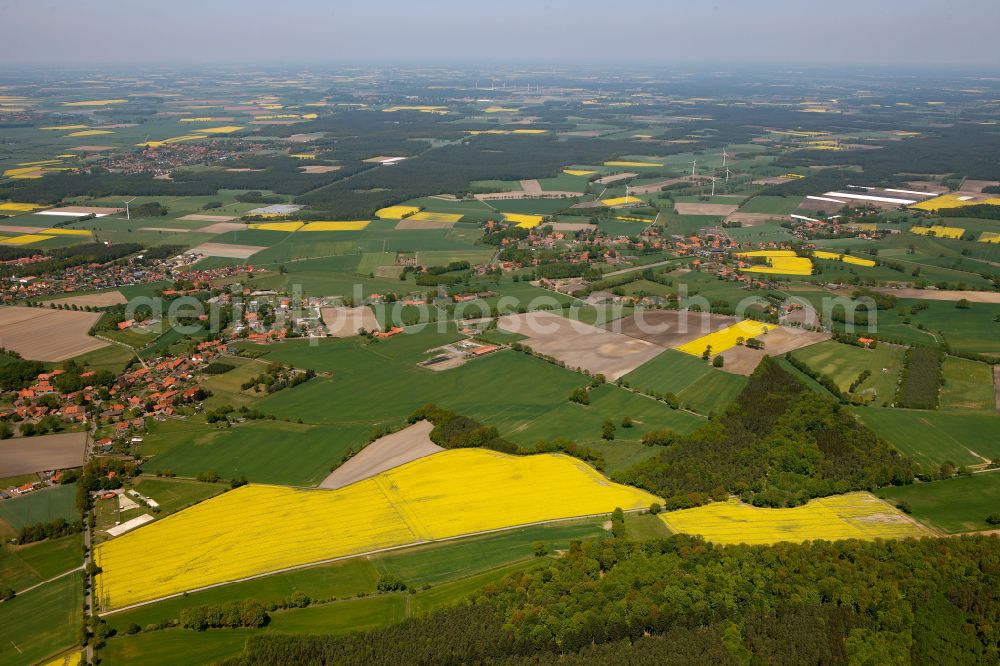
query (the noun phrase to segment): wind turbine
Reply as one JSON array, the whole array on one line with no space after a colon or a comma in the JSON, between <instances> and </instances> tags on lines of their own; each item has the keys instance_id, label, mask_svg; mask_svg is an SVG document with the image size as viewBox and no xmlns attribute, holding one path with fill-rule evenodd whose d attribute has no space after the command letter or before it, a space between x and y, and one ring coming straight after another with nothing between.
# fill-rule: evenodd
<instances>
[{"instance_id":1,"label":"wind turbine","mask_svg":"<svg viewBox=\"0 0 1000 666\"><path fill-rule=\"evenodd\" d=\"M725 170L725 179L728 184L729 177L732 175L736 174L729 169L727 167Z\"/></svg>"},{"instance_id":2,"label":"wind turbine","mask_svg":"<svg viewBox=\"0 0 1000 666\"><path fill-rule=\"evenodd\" d=\"M624 205L629 205L630 188L628 184L626 182L625 186L626 192L625 201Z\"/></svg>"},{"instance_id":3,"label":"wind turbine","mask_svg":"<svg viewBox=\"0 0 1000 666\"><path fill-rule=\"evenodd\" d=\"M711 178L712 185L711 192L711 196L714 196L715 185L718 179L713 177L714 178Z\"/></svg>"},{"instance_id":4,"label":"wind turbine","mask_svg":"<svg viewBox=\"0 0 1000 666\"><path fill-rule=\"evenodd\" d=\"M137 197L133 197L133 198L122 202L125 204L127 220L130 220L130 213L129 204L134 201Z\"/></svg>"},{"instance_id":5,"label":"wind turbine","mask_svg":"<svg viewBox=\"0 0 1000 666\"><path fill-rule=\"evenodd\" d=\"M695 159L691 162L692 166L692 170L691 175L694 176L696 175L696 171L697 159Z\"/></svg>"}]
</instances>

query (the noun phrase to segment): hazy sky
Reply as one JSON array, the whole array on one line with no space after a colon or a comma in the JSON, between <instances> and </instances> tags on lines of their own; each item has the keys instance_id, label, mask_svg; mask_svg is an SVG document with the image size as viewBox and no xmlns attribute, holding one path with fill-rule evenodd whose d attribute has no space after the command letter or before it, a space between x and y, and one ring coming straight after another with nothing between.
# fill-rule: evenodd
<instances>
[{"instance_id":1,"label":"hazy sky","mask_svg":"<svg viewBox=\"0 0 1000 666\"><path fill-rule=\"evenodd\" d=\"M421 0L327 0L0 0L0 65L79 63L315 62L454 61L600 62L610 59L633 62L708 62L852 65L965 66L984 69L1000 69L1000 0L707 0L598 0Z\"/></svg>"}]
</instances>

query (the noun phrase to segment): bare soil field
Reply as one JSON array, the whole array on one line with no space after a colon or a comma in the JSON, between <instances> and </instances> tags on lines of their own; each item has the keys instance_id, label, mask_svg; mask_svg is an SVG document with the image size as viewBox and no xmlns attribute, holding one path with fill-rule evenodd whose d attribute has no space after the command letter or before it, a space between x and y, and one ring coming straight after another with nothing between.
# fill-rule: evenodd
<instances>
[{"instance_id":1,"label":"bare soil field","mask_svg":"<svg viewBox=\"0 0 1000 666\"><path fill-rule=\"evenodd\" d=\"M843 208L845 204L831 201L822 201L805 197L799 205L799 209L814 212L822 212L828 214L834 214Z\"/></svg>"},{"instance_id":2,"label":"bare soil field","mask_svg":"<svg viewBox=\"0 0 1000 666\"><path fill-rule=\"evenodd\" d=\"M0 312L0 346L20 353L27 360L60 361L108 346L107 342L89 336L88 331L102 315L97 313L22 307L1 307Z\"/></svg>"},{"instance_id":3,"label":"bare soil field","mask_svg":"<svg viewBox=\"0 0 1000 666\"><path fill-rule=\"evenodd\" d=\"M101 152L110 150L114 150L115 146L87 145L75 147L70 149L71 151L88 152Z\"/></svg>"},{"instance_id":4,"label":"bare soil field","mask_svg":"<svg viewBox=\"0 0 1000 666\"><path fill-rule=\"evenodd\" d=\"M448 229L454 226L455 223L442 221L421 221L417 220L403 219L398 222L394 229L400 230L413 229Z\"/></svg>"},{"instance_id":5,"label":"bare soil field","mask_svg":"<svg viewBox=\"0 0 1000 666\"><path fill-rule=\"evenodd\" d=\"M0 440L0 469L4 476L16 476L58 469L64 469L82 466L84 461L86 432L73 432Z\"/></svg>"},{"instance_id":6,"label":"bare soil field","mask_svg":"<svg viewBox=\"0 0 1000 666\"><path fill-rule=\"evenodd\" d=\"M21 233L36 234L46 227L15 226L0 225L0 234L9 232L14 233Z\"/></svg>"},{"instance_id":7,"label":"bare soil field","mask_svg":"<svg viewBox=\"0 0 1000 666\"><path fill-rule=\"evenodd\" d=\"M541 194L543 190L538 180L536 179L526 179L524 180L520 180L520 184L524 192L535 194Z\"/></svg>"},{"instance_id":8,"label":"bare soil field","mask_svg":"<svg viewBox=\"0 0 1000 666\"><path fill-rule=\"evenodd\" d=\"M596 327L549 312L532 312L501 317L498 322L499 329L528 336L523 342L539 353L551 356L574 368L583 368L595 374L602 373L608 381L613 381L633 370L663 351L650 342Z\"/></svg>"},{"instance_id":9,"label":"bare soil field","mask_svg":"<svg viewBox=\"0 0 1000 666\"><path fill-rule=\"evenodd\" d=\"M120 208L87 206L63 206L65 207L52 208L34 214L59 215L67 215L80 216L92 214L100 216L116 214L124 210Z\"/></svg>"},{"instance_id":10,"label":"bare soil field","mask_svg":"<svg viewBox=\"0 0 1000 666\"><path fill-rule=\"evenodd\" d=\"M181 228L157 227L143 227L139 229L142 231L154 231L174 233L189 233L194 230Z\"/></svg>"},{"instance_id":11,"label":"bare soil field","mask_svg":"<svg viewBox=\"0 0 1000 666\"><path fill-rule=\"evenodd\" d=\"M872 288L873 291L893 295L899 298L904 298L943 301L957 301L965 299L972 303L979 303L1000 304L1000 292L917 289ZM835 291L839 295L850 295L850 290Z\"/></svg>"},{"instance_id":12,"label":"bare soil field","mask_svg":"<svg viewBox=\"0 0 1000 666\"><path fill-rule=\"evenodd\" d=\"M737 211L727 216L724 222L729 223L739 222L744 227L751 227L761 225L771 221L790 221L792 218L786 215L759 213L749 213Z\"/></svg>"},{"instance_id":13,"label":"bare soil field","mask_svg":"<svg viewBox=\"0 0 1000 666\"><path fill-rule=\"evenodd\" d=\"M246 230L247 228L246 224L235 222L218 222L195 230L200 233L213 233L220 234L232 231L237 231Z\"/></svg>"},{"instance_id":14,"label":"bare soil field","mask_svg":"<svg viewBox=\"0 0 1000 666\"><path fill-rule=\"evenodd\" d=\"M631 192L638 195L654 193L658 192L664 187L685 182L691 181L691 177L687 176L685 177L675 178L664 180L658 182L642 185L638 185L631 188Z\"/></svg>"},{"instance_id":15,"label":"bare soil field","mask_svg":"<svg viewBox=\"0 0 1000 666\"><path fill-rule=\"evenodd\" d=\"M551 224L553 231L560 232L574 232L594 229L596 225L586 223L555 222Z\"/></svg>"},{"instance_id":16,"label":"bare soil field","mask_svg":"<svg viewBox=\"0 0 1000 666\"><path fill-rule=\"evenodd\" d=\"M753 180L750 184L757 185L780 185L797 179L781 176L776 177L772 177Z\"/></svg>"},{"instance_id":17,"label":"bare soil field","mask_svg":"<svg viewBox=\"0 0 1000 666\"><path fill-rule=\"evenodd\" d=\"M728 316L682 310L651 310L638 312L631 316L608 323L605 327L631 337L647 341L662 348L670 349L737 323L737 318Z\"/></svg>"},{"instance_id":18,"label":"bare soil field","mask_svg":"<svg viewBox=\"0 0 1000 666\"><path fill-rule=\"evenodd\" d=\"M222 222L229 222L237 218L235 216L219 215L194 214L190 214L176 219L184 221Z\"/></svg>"},{"instance_id":19,"label":"bare soil field","mask_svg":"<svg viewBox=\"0 0 1000 666\"><path fill-rule=\"evenodd\" d=\"M907 185L911 187L916 191L924 191L935 194L942 194L949 191L947 187L936 181L931 181L926 180L922 181L907 181Z\"/></svg>"},{"instance_id":20,"label":"bare soil field","mask_svg":"<svg viewBox=\"0 0 1000 666\"><path fill-rule=\"evenodd\" d=\"M357 335L359 329L363 328L367 331L375 331L380 330L379 324L372 309L366 305L356 307L329 307L321 309L321 316L331 336L341 338L349 337Z\"/></svg>"},{"instance_id":21,"label":"bare soil field","mask_svg":"<svg viewBox=\"0 0 1000 666\"><path fill-rule=\"evenodd\" d=\"M745 346L736 346L722 353L724 364L721 369L729 373L749 376L757 367L765 355L776 356L830 339L832 337L830 333L807 331L803 329L788 327L778 327L756 338L765 344L764 349L760 350L751 349Z\"/></svg>"},{"instance_id":22,"label":"bare soil field","mask_svg":"<svg viewBox=\"0 0 1000 666\"><path fill-rule=\"evenodd\" d=\"M50 302L59 304L98 307L104 307L121 304L125 304L129 301L121 292L116 290L106 292L86 295L73 296L54 300Z\"/></svg>"},{"instance_id":23,"label":"bare soil field","mask_svg":"<svg viewBox=\"0 0 1000 666\"><path fill-rule=\"evenodd\" d=\"M995 187L1000 185L1000 181L992 180L978 180L966 179L962 185L962 190L968 190L977 193L982 193L984 188L989 187Z\"/></svg>"},{"instance_id":24,"label":"bare soil field","mask_svg":"<svg viewBox=\"0 0 1000 666\"><path fill-rule=\"evenodd\" d=\"M337 165L304 165L299 167L299 170L307 174L321 174L336 171L341 169L341 166Z\"/></svg>"},{"instance_id":25,"label":"bare soil field","mask_svg":"<svg viewBox=\"0 0 1000 666\"><path fill-rule=\"evenodd\" d=\"M732 204L692 203L675 203L675 209L678 214L685 215L704 215L727 216L733 213L738 209L738 205Z\"/></svg>"},{"instance_id":26,"label":"bare soil field","mask_svg":"<svg viewBox=\"0 0 1000 666\"><path fill-rule=\"evenodd\" d=\"M229 258L236 258L245 259L267 248L263 246L240 245L221 243L210 243L202 244L188 251L201 254L205 256Z\"/></svg>"},{"instance_id":27,"label":"bare soil field","mask_svg":"<svg viewBox=\"0 0 1000 666\"><path fill-rule=\"evenodd\" d=\"M596 182L600 184L610 184L638 176L638 173L627 173L614 174L602 177L597 179Z\"/></svg>"},{"instance_id":28,"label":"bare soil field","mask_svg":"<svg viewBox=\"0 0 1000 666\"><path fill-rule=\"evenodd\" d=\"M434 426L428 421L420 421L395 433L376 439L356 455L332 472L318 487L325 489L338 489L399 466L444 450L430 440L429 435Z\"/></svg>"}]
</instances>

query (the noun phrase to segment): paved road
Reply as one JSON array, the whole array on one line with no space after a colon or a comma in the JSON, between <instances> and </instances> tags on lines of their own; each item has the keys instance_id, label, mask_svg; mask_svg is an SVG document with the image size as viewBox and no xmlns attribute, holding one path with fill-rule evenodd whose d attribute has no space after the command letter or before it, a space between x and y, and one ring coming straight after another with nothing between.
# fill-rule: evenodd
<instances>
[{"instance_id":1,"label":"paved road","mask_svg":"<svg viewBox=\"0 0 1000 666\"><path fill-rule=\"evenodd\" d=\"M678 260L677 258L670 259L640 266L635 266L602 274L602 278L607 277L611 277L631 272L668 265Z\"/></svg>"}]
</instances>

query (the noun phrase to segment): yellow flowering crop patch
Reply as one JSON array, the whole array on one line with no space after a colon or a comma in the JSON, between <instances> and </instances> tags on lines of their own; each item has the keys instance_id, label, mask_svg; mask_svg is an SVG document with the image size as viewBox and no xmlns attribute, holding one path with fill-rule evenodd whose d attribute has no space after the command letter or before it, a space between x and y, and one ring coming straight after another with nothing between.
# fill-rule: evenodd
<instances>
[{"instance_id":1,"label":"yellow flowering crop patch","mask_svg":"<svg viewBox=\"0 0 1000 666\"><path fill-rule=\"evenodd\" d=\"M978 242L993 243L1000 243L1000 233L994 232L983 232L978 239ZM1 205L0 209L2 209Z\"/></svg>"},{"instance_id":2,"label":"yellow flowering crop patch","mask_svg":"<svg viewBox=\"0 0 1000 666\"><path fill-rule=\"evenodd\" d=\"M701 357L706 347L711 347L711 354L716 355L736 346L740 338L746 340L760 335L775 328L775 325L747 319L713 333L703 336L684 344L675 347L676 350L696 356Z\"/></svg>"},{"instance_id":3,"label":"yellow flowering crop patch","mask_svg":"<svg viewBox=\"0 0 1000 666\"><path fill-rule=\"evenodd\" d=\"M246 226L251 229L273 231L292 232L296 231L303 226L303 222L271 222L269 223L251 223Z\"/></svg>"},{"instance_id":4,"label":"yellow flowering crop patch","mask_svg":"<svg viewBox=\"0 0 1000 666\"><path fill-rule=\"evenodd\" d=\"M227 126L222 126L211 128L203 128L194 130L194 132L209 134L226 134L235 132L244 128L241 126L234 126L231 125Z\"/></svg>"},{"instance_id":5,"label":"yellow flowering crop patch","mask_svg":"<svg viewBox=\"0 0 1000 666\"><path fill-rule=\"evenodd\" d=\"M295 566L392 547L533 523L611 512L616 506L627 510L647 507L658 499L647 492L613 483L582 461L560 454L513 456L482 449L454 449L426 457L338 490L309 490L251 484L205 501L96 547L95 558L102 571L96 581L96 594L102 609L115 608L200 587Z\"/></svg>"},{"instance_id":6,"label":"yellow flowering crop patch","mask_svg":"<svg viewBox=\"0 0 1000 666\"><path fill-rule=\"evenodd\" d=\"M793 257L777 256L775 257L767 257L768 265L754 265L741 269L745 272L771 274L792 275L797 275L804 276L812 274L813 265L810 259L802 257Z\"/></svg>"},{"instance_id":7,"label":"yellow flowering crop patch","mask_svg":"<svg viewBox=\"0 0 1000 666\"><path fill-rule=\"evenodd\" d=\"M83 130L70 133L64 136L68 137L80 137L100 135L113 134L113 132L109 130L98 130Z\"/></svg>"},{"instance_id":8,"label":"yellow flowering crop patch","mask_svg":"<svg viewBox=\"0 0 1000 666\"><path fill-rule=\"evenodd\" d=\"M58 657L46 663L45 666L80 666L82 659L82 651L77 651L66 655Z\"/></svg>"},{"instance_id":9,"label":"yellow flowering crop patch","mask_svg":"<svg viewBox=\"0 0 1000 666\"><path fill-rule=\"evenodd\" d=\"M504 213L505 221L515 224L519 228L531 229L539 225L545 217L541 215L508 213Z\"/></svg>"},{"instance_id":10,"label":"yellow flowering crop patch","mask_svg":"<svg viewBox=\"0 0 1000 666\"><path fill-rule=\"evenodd\" d=\"M376 216L380 219L402 219L403 217L417 213L421 210L419 207L399 205L394 205L376 211Z\"/></svg>"},{"instance_id":11,"label":"yellow flowering crop patch","mask_svg":"<svg viewBox=\"0 0 1000 666\"><path fill-rule=\"evenodd\" d=\"M463 217L463 214L422 211L410 216L407 220L418 221L433 222L456 223Z\"/></svg>"},{"instance_id":12,"label":"yellow flowering crop patch","mask_svg":"<svg viewBox=\"0 0 1000 666\"><path fill-rule=\"evenodd\" d=\"M585 176L592 175L596 173L595 171L581 170L568 169L564 169L563 172L569 175L576 176Z\"/></svg>"},{"instance_id":13,"label":"yellow flowering crop patch","mask_svg":"<svg viewBox=\"0 0 1000 666\"><path fill-rule=\"evenodd\" d=\"M2 173L6 177L17 179L23 179L42 178L42 170L37 167L25 167L23 168L7 169Z\"/></svg>"},{"instance_id":14,"label":"yellow flowering crop patch","mask_svg":"<svg viewBox=\"0 0 1000 666\"><path fill-rule=\"evenodd\" d=\"M91 234L90 230L80 229L54 228L49 228L39 231L43 234L75 236L90 236Z\"/></svg>"},{"instance_id":15,"label":"yellow flowering crop patch","mask_svg":"<svg viewBox=\"0 0 1000 666\"><path fill-rule=\"evenodd\" d=\"M612 207L627 205L637 205L645 203L635 195L631 195L627 197L624 196L606 199L601 200L601 203L607 206Z\"/></svg>"},{"instance_id":16,"label":"yellow flowering crop patch","mask_svg":"<svg viewBox=\"0 0 1000 666\"><path fill-rule=\"evenodd\" d=\"M39 128L40 130L51 131L72 130L85 129L89 126L85 125L59 125L57 126L48 126Z\"/></svg>"},{"instance_id":17,"label":"yellow flowering crop patch","mask_svg":"<svg viewBox=\"0 0 1000 666\"><path fill-rule=\"evenodd\" d=\"M294 153L289 155L290 157L303 160L315 160L317 157L316 153Z\"/></svg>"},{"instance_id":18,"label":"yellow flowering crop patch","mask_svg":"<svg viewBox=\"0 0 1000 666\"><path fill-rule=\"evenodd\" d=\"M303 232L336 231L352 231L363 230L368 226L370 222L366 220L360 221L327 221L309 222L297 230Z\"/></svg>"},{"instance_id":19,"label":"yellow flowering crop patch","mask_svg":"<svg viewBox=\"0 0 1000 666\"><path fill-rule=\"evenodd\" d=\"M914 234L923 235L933 235L940 238L960 239L965 234L965 229L938 225L934 225L929 227L913 227L909 230Z\"/></svg>"},{"instance_id":20,"label":"yellow flowering crop patch","mask_svg":"<svg viewBox=\"0 0 1000 666\"><path fill-rule=\"evenodd\" d=\"M491 106L484 109L485 113L495 114L496 113L515 113L520 110L516 108L508 108L497 106Z\"/></svg>"},{"instance_id":21,"label":"yellow flowering crop patch","mask_svg":"<svg viewBox=\"0 0 1000 666\"><path fill-rule=\"evenodd\" d=\"M105 100L95 100L72 102L64 102L62 106L101 106L105 105L126 103L128 101L124 99L109 99Z\"/></svg>"},{"instance_id":22,"label":"yellow flowering crop patch","mask_svg":"<svg viewBox=\"0 0 1000 666\"><path fill-rule=\"evenodd\" d=\"M973 199L963 199L954 194L946 194L911 205L908 208L929 211L933 211L975 205L1000 205L1000 198L996 197Z\"/></svg>"},{"instance_id":23,"label":"yellow flowering crop patch","mask_svg":"<svg viewBox=\"0 0 1000 666\"><path fill-rule=\"evenodd\" d=\"M199 134L188 134L161 140L147 141L135 145L142 147L158 147L164 145L196 140L206 139L206 136Z\"/></svg>"},{"instance_id":24,"label":"yellow flowering crop patch","mask_svg":"<svg viewBox=\"0 0 1000 666\"><path fill-rule=\"evenodd\" d=\"M516 134L529 135L542 134L547 132L549 130L541 129L516 129L511 133Z\"/></svg>"},{"instance_id":25,"label":"yellow flowering crop patch","mask_svg":"<svg viewBox=\"0 0 1000 666\"><path fill-rule=\"evenodd\" d=\"M40 204L7 202L0 202L0 211L19 212L29 212L41 208Z\"/></svg>"},{"instance_id":26,"label":"yellow flowering crop patch","mask_svg":"<svg viewBox=\"0 0 1000 666\"><path fill-rule=\"evenodd\" d=\"M899 538L929 536L930 532L889 504L864 491L813 500L802 506L781 509L757 508L734 500L661 514L661 518L670 529L676 532L702 535L707 540L723 544L770 544L782 541L828 540L849 539Z\"/></svg>"},{"instance_id":27,"label":"yellow flowering crop patch","mask_svg":"<svg viewBox=\"0 0 1000 666\"><path fill-rule=\"evenodd\" d=\"M812 253L815 258L821 259L841 261L845 263L868 267L875 267L875 261L827 251L817 250Z\"/></svg>"},{"instance_id":28,"label":"yellow flowering crop patch","mask_svg":"<svg viewBox=\"0 0 1000 666\"><path fill-rule=\"evenodd\" d=\"M57 159L53 159L51 160L44 160L31 162L19 163L18 166L36 166L45 165L58 164L62 161Z\"/></svg>"},{"instance_id":29,"label":"yellow flowering crop patch","mask_svg":"<svg viewBox=\"0 0 1000 666\"><path fill-rule=\"evenodd\" d=\"M634 161L609 161L604 163L605 166L616 167L660 167L665 166L661 163L642 162Z\"/></svg>"},{"instance_id":30,"label":"yellow flowering crop patch","mask_svg":"<svg viewBox=\"0 0 1000 666\"><path fill-rule=\"evenodd\" d=\"M18 236L0 241L5 244L20 245L29 244L48 240L55 237L51 235L33 234L28 234L24 235Z\"/></svg>"}]
</instances>

